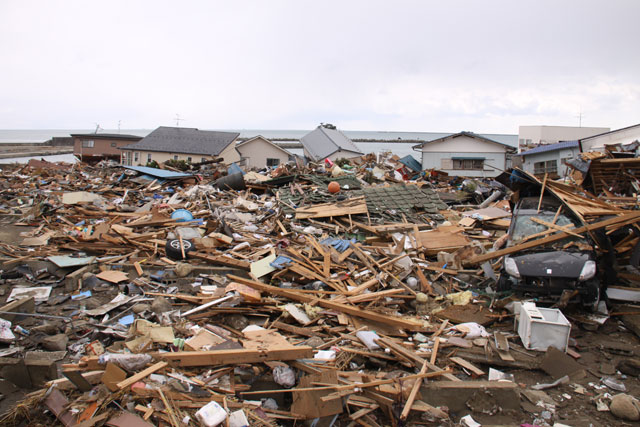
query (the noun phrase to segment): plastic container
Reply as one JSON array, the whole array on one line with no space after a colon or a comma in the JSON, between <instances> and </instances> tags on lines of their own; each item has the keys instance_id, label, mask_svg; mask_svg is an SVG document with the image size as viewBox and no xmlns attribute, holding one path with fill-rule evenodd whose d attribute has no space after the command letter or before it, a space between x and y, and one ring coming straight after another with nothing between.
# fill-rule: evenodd
<instances>
[{"instance_id":1,"label":"plastic container","mask_svg":"<svg viewBox=\"0 0 640 427\"><path fill-rule=\"evenodd\" d=\"M176 219L178 223L179 222L192 221L194 218L190 211L189 211L185 209L177 209L172 213L171 218Z\"/></svg>"},{"instance_id":2,"label":"plastic container","mask_svg":"<svg viewBox=\"0 0 640 427\"><path fill-rule=\"evenodd\" d=\"M228 415L224 408L222 408L216 401L211 401L196 412L195 416L200 422L203 426L210 427L214 427L222 423L226 420Z\"/></svg>"},{"instance_id":3,"label":"plastic container","mask_svg":"<svg viewBox=\"0 0 640 427\"><path fill-rule=\"evenodd\" d=\"M566 353L571 328L571 324L565 317L559 309L553 309L539 308L533 303L523 303L520 309L520 318L518 328L518 333L523 343L524 347L530 350L546 351L548 347L552 346Z\"/></svg>"}]
</instances>

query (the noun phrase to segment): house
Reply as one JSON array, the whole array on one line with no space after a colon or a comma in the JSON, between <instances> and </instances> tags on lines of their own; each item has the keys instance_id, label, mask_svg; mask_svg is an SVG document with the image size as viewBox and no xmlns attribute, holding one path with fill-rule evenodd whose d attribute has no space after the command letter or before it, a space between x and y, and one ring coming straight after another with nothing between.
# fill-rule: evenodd
<instances>
[{"instance_id":1,"label":"house","mask_svg":"<svg viewBox=\"0 0 640 427\"><path fill-rule=\"evenodd\" d=\"M516 150L513 146L470 132L461 132L416 145L412 147L415 151L422 151L422 169L436 169L447 173L452 176L481 177L495 177L508 168L508 157Z\"/></svg>"},{"instance_id":2,"label":"house","mask_svg":"<svg viewBox=\"0 0 640 427\"><path fill-rule=\"evenodd\" d=\"M606 145L627 144L640 140L640 124L636 124L631 126L583 138L579 140L582 152L595 151L604 152Z\"/></svg>"},{"instance_id":3,"label":"house","mask_svg":"<svg viewBox=\"0 0 640 427\"><path fill-rule=\"evenodd\" d=\"M183 161L197 163L222 158L226 164L240 161L240 156L235 143L240 133L212 131L202 131L195 128L171 127L159 127L138 142L121 148L122 154L121 161L122 165L145 165L152 160L161 163L171 160Z\"/></svg>"},{"instance_id":4,"label":"house","mask_svg":"<svg viewBox=\"0 0 640 427\"><path fill-rule=\"evenodd\" d=\"M299 139L303 146L305 156L316 162L326 159L335 160L341 158L350 158L359 157L364 154L354 143L339 130L326 127L321 125L314 130Z\"/></svg>"},{"instance_id":5,"label":"house","mask_svg":"<svg viewBox=\"0 0 640 427\"><path fill-rule=\"evenodd\" d=\"M141 136L122 134L98 133L91 133L87 134L70 134L73 140L74 154L84 162L95 163L107 159L111 159L116 161L120 161L121 153L120 148L124 147L133 143L142 140Z\"/></svg>"},{"instance_id":6,"label":"house","mask_svg":"<svg viewBox=\"0 0 640 427\"><path fill-rule=\"evenodd\" d=\"M539 177L547 173L552 178L564 177L567 173L568 168L564 162L576 158L580 151L580 146L578 141L566 141L553 144L539 146L516 155L522 159L522 170Z\"/></svg>"},{"instance_id":7,"label":"house","mask_svg":"<svg viewBox=\"0 0 640 427\"><path fill-rule=\"evenodd\" d=\"M270 167L274 167L284 163L290 160L292 156L289 152L273 143L261 135L259 135L237 144L236 148L240 154L241 158L244 162L245 169Z\"/></svg>"},{"instance_id":8,"label":"house","mask_svg":"<svg viewBox=\"0 0 640 427\"><path fill-rule=\"evenodd\" d=\"M542 145L548 145L557 143L563 141L573 141L610 131L610 128L602 127L584 127L535 125L537 126L519 126L518 144L520 152Z\"/></svg>"}]
</instances>

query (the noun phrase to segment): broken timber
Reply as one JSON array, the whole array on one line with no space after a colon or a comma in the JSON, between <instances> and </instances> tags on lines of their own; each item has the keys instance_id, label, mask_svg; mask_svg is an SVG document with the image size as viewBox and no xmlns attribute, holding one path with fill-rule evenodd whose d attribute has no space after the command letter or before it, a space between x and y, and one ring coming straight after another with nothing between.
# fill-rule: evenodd
<instances>
[{"instance_id":1,"label":"broken timber","mask_svg":"<svg viewBox=\"0 0 640 427\"><path fill-rule=\"evenodd\" d=\"M503 249L476 256L468 260L462 261L466 264L480 264L486 261L523 250L551 243L570 237L570 234L566 232L560 232L541 239L533 240ZM630 213L569 230L571 233L580 234L587 232L614 225L624 225L630 223L636 222L640 220L640 212Z\"/></svg>"},{"instance_id":2,"label":"broken timber","mask_svg":"<svg viewBox=\"0 0 640 427\"><path fill-rule=\"evenodd\" d=\"M246 285L258 290L284 297L297 301L308 303L313 302L319 306L340 312L392 326L415 331L424 329L423 322L413 319L405 319L381 314L374 311L360 309L360 308L328 300L319 299L312 295L302 294L293 290L284 289L268 285L261 282L246 279L232 275L228 275L229 279Z\"/></svg>"}]
</instances>

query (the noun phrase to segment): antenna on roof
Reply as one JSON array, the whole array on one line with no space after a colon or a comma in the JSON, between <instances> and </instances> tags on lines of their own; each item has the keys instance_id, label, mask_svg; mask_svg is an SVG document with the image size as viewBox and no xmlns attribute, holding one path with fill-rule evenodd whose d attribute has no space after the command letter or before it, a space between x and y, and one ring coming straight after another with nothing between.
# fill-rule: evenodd
<instances>
[{"instance_id":1,"label":"antenna on roof","mask_svg":"<svg viewBox=\"0 0 640 427\"><path fill-rule=\"evenodd\" d=\"M185 121L185 119L181 118L179 114L176 113L176 116L174 120L176 121L176 127L179 127L180 123L180 121Z\"/></svg>"},{"instance_id":2,"label":"antenna on roof","mask_svg":"<svg viewBox=\"0 0 640 427\"><path fill-rule=\"evenodd\" d=\"M94 123L96 127L95 131L93 132L96 134L97 134L99 130L103 130L100 125L99 123Z\"/></svg>"},{"instance_id":3,"label":"antenna on roof","mask_svg":"<svg viewBox=\"0 0 640 427\"><path fill-rule=\"evenodd\" d=\"M118 125L117 130L118 128L118 134L120 133L121 125L121 120L118 120Z\"/></svg>"}]
</instances>

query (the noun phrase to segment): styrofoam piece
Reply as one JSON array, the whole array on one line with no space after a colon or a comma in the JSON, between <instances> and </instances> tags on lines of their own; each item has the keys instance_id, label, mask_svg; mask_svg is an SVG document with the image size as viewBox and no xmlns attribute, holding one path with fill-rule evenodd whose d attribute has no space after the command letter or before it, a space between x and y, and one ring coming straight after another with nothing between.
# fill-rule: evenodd
<instances>
[{"instance_id":1,"label":"styrofoam piece","mask_svg":"<svg viewBox=\"0 0 640 427\"><path fill-rule=\"evenodd\" d=\"M521 305L518 333L523 343L524 347L530 350L546 351L549 346L552 346L566 353L571 328L571 324L562 313L559 309L555 309L539 308L533 303L528 302Z\"/></svg>"}]
</instances>

